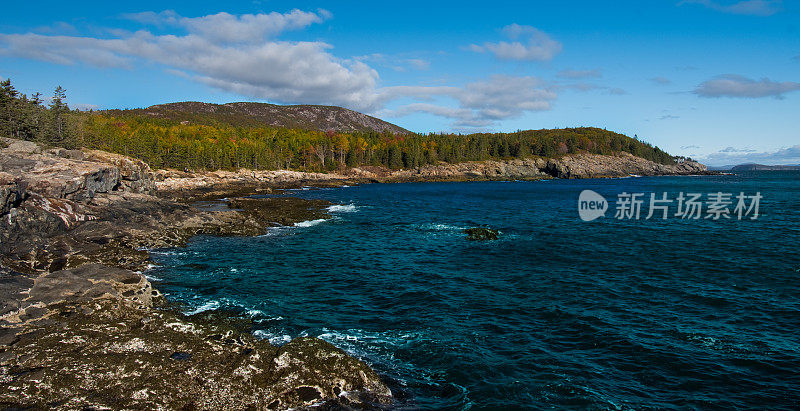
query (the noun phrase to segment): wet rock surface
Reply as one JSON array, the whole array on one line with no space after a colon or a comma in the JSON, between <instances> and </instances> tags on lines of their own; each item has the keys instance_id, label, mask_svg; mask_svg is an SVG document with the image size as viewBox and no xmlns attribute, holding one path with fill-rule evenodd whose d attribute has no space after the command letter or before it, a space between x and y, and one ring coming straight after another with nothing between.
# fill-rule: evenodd
<instances>
[{"instance_id":1,"label":"wet rock surface","mask_svg":"<svg viewBox=\"0 0 800 411\"><path fill-rule=\"evenodd\" d=\"M391 404L390 391L367 365L323 341L312 338L297 339L279 348L253 338L237 318L186 317L169 305L140 272L147 266L150 248L182 246L194 235L259 235L270 226L327 217L322 209L330 203L286 198L231 198L225 207L211 212L168 196L155 196L155 176L143 162L103 152L54 149L45 150L32 143L6 139L0 158L0 388L0 405L9 408L90 408L283 409L325 404L329 407L375 408ZM186 195L190 198L209 194L197 189ZM237 194L250 195L245 188Z\"/></svg>"},{"instance_id":2,"label":"wet rock surface","mask_svg":"<svg viewBox=\"0 0 800 411\"><path fill-rule=\"evenodd\" d=\"M87 304L61 303L51 307L53 314L47 321L40 321L20 330L0 354L0 405L13 408L178 409L282 409L303 407L327 401L363 408L375 408L391 404L390 392L369 367L326 342L313 338L298 338L279 348L221 325L188 320L168 310L134 308L110 299L101 299ZM351 403L355 394L369 400Z\"/></svg>"},{"instance_id":3,"label":"wet rock surface","mask_svg":"<svg viewBox=\"0 0 800 411\"><path fill-rule=\"evenodd\" d=\"M474 227L463 230L466 235L468 240L478 241L497 240L499 237L500 231L496 230L485 227Z\"/></svg>"}]
</instances>

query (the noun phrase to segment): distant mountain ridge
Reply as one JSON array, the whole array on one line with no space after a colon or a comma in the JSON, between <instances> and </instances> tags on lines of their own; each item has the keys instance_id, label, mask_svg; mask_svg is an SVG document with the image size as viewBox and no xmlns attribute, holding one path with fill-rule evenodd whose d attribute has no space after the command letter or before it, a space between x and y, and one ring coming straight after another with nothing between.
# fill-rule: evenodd
<instances>
[{"instance_id":1,"label":"distant mountain ridge","mask_svg":"<svg viewBox=\"0 0 800 411\"><path fill-rule=\"evenodd\" d=\"M330 130L341 132L367 131L386 132L394 134L410 134L406 129L371 116L341 107L318 105L280 105L252 102L238 102L223 104L216 104L190 101L155 105L144 109L116 110L107 110L113 114L121 114L144 115L200 124L217 122L237 126L263 126L287 128L294 128L325 131Z\"/></svg>"},{"instance_id":2,"label":"distant mountain ridge","mask_svg":"<svg viewBox=\"0 0 800 411\"><path fill-rule=\"evenodd\" d=\"M709 170L718 171L785 171L800 170L800 165L766 165L754 163L745 163L743 164L735 165L713 166L708 167Z\"/></svg>"}]
</instances>

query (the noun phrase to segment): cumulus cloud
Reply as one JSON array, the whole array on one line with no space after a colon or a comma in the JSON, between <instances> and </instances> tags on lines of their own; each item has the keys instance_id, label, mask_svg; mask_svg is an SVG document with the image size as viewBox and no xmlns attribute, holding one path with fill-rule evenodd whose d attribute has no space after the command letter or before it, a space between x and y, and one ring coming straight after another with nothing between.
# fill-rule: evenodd
<instances>
[{"instance_id":1,"label":"cumulus cloud","mask_svg":"<svg viewBox=\"0 0 800 411\"><path fill-rule=\"evenodd\" d=\"M462 86L413 86L379 87L379 73L366 63L397 65L407 69L423 70L429 68L429 62L416 56L385 56L380 54L351 58L338 58L332 52L333 45L318 41L287 41L280 38L283 32L302 29L330 18L330 14L324 11L310 12L295 10L290 12L247 15L216 14L198 17L183 17L172 11L130 14L123 17L146 27L135 32L109 31L103 38L76 35L0 34L0 54L66 65L83 64L105 68L109 67L135 69L144 65L155 65L166 72L232 93L280 103L332 104L375 114L392 102L403 98L406 105L386 113L397 116L423 112L451 119L457 127L487 127L505 119L518 117L527 112L549 110L556 97L556 87L537 78L499 75L473 81ZM527 36L524 58L544 58L556 48L546 35L530 27L513 25L504 29L509 37ZM158 27L169 34L155 34L151 27Z\"/></svg>"},{"instance_id":2,"label":"cumulus cloud","mask_svg":"<svg viewBox=\"0 0 800 411\"><path fill-rule=\"evenodd\" d=\"M770 16L777 13L782 10L782 0L745 0L732 3L723 3L711 0L683 0L678 5L689 4L699 4L711 9L725 13L745 15L762 16Z\"/></svg>"},{"instance_id":3,"label":"cumulus cloud","mask_svg":"<svg viewBox=\"0 0 800 411\"><path fill-rule=\"evenodd\" d=\"M439 96L447 97L457 101L458 107L454 108L428 103L415 103L403 106L395 110L385 112L387 116L396 117L422 112L449 118L454 121L453 125L458 128L473 127L487 127L499 120L518 117L527 112L545 111L551 109L551 102L557 98L556 93L549 89L548 85L540 79L529 76L521 77L501 75L495 75L486 80L468 83L463 87L395 87L386 89L385 93L393 98L399 96L429 98Z\"/></svg>"},{"instance_id":4,"label":"cumulus cloud","mask_svg":"<svg viewBox=\"0 0 800 411\"><path fill-rule=\"evenodd\" d=\"M800 164L800 144L795 146L787 147L772 151L758 151L747 148L740 148L728 147L700 158L702 162L712 165L734 165L748 163L755 163L771 165L796 165Z\"/></svg>"},{"instance_id":5,"label":"cumulus cloud","mask_svg":"<svg viewBox=\"0 0 800 411\"><path fill-rule=\"evenodd\" d=\"M368 111L376 107L377 72L365 64L355 60L338 58L330 53L331 45L321 42L292 42L275 39L283 31L300 29L329 18L328 12L311 13L295 10L284 14L276 13L235 16L225 13L193 18L182 17L173 12L143 13L126 16L143 24L177 26L187 31L184 35L156 35L145 29L114 38L99 38L72 36L48 36L37 34L0 34L0 53L61 64L83 63L99 67L135 67L140 61L160 64L171 70L184 72L188 77L223 90L279 102L333 104Z\"/></svg>"},{"instance_id":6,"label":"cumulus cloud","mask_svg":"<svg viewBox=\"0 0 800 411\"><path fill-rule=\"evenodd\" d=\"M275 12L258 14L233 15L225 12L199 17L182 17L173 11L153 12L146 12L122 15L124 18L144 24L162 27L167 26L175 26L184 28L190 33L200 36L207 40L217 43L257 43L263 40L287 31L303 29L315 23L320 23L331 17L330 13L324 10L316 12L307 12L296 9L284 14Z\"/></svg>"},{"instance_id":7,"label":"cumulus cloud","mask_svg":"<svg viewBox=\"0 0 800 411\"><path fill-rule=\"evenodd\" d=\"M597 78L602 77L602 73L600 69L584 70L578 70L566 69L568 70L563 70L558 73L557 76L563 78L572 79L593 78Z\"/></svg>"},{"instance_id":8,"label":"cumulus cloud","mask_svg":"<svg viewBox=\"0 0 800 411\"><path fill-rule=\"evenodd\" d=\"M728 74L722 75L706 81L697 86L693 92L699 96L710 98L724 97L747 98L755 98L768 97L783 98L783 94L800 89L800 83L788 81L784 82L778 82L765 78L759 80L755 80L739 75Z\"/></svg>"},{"instance_id":9,"label":"cumulus cloud","mask_svg":"<svg viewBox=\"0 0 800 411\"><path fill-rule=\"evenodd\" d=\"M494 54L498 59L505 60L532 61L549 61L562 50L562 45L559 41L554 40L547 34L533 27L521 25L515 23L503 28L503 34L513 41L501 41L496 43L486 42L481 45L473 44L468 47L471 51L483 53L488 52Z\"/></svg>"}]
</instances>

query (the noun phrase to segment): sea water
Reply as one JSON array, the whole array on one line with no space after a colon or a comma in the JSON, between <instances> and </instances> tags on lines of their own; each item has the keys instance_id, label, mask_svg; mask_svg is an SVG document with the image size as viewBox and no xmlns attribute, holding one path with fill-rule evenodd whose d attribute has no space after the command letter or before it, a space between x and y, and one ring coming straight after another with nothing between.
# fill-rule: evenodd
<instances>
[{"instance_id":1,"label":"sea water","mask_svg":"<svg viewBox=\"0 0 800 411\"><path fill-rule=\"evenodd\" d=\"M253 320L253 334L280 345L298 336L318 336L370 364L389 384L401 409L583 408L794 408L800 403L800 172L750 172L733 175L507 182L375 184L329 189L300 190L281 194L332 201L331 218L271 229L262 236L245 238L196 237L186 248L154 251L155 267L149 273L155 286L190 313L221 309ZM760 193L759 217L690 220L674 216L674 203L667 219L646 218L650 192L675 198L680 193L723 193L735 195ZM610 201L606 216L587 223L578 217L578 197L583 190L593 190ZM641 219L614 219L616 201L622 193L644 193ZM464 228L484 226L501 231L498 241L468 241Z\"/></svg>"}]
</instances>

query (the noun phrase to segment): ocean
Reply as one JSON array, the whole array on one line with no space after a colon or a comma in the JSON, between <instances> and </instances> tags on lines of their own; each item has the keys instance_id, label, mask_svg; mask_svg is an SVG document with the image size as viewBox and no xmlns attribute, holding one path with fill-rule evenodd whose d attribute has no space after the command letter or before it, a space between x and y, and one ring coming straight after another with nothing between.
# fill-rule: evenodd
<instances>
[{"instance_id":1,"label":"ocean","mask_svg":"<svg viewBox=\"0 0 800 411\"><path fill-rule=\"evenodd\" d=\"M153 250L154 268L146 273L157 287L189 314L209 310L221 310L252 319L254 335L280 345L297 336L317 336L368 362L388 383L401 409L531 409L728 408L797 409L800 399L800 172L744 172L732 175L536 181L376 184L337 188L294 190L281 195L330 200L332 218L270 229L265 235L248 238L196 237L186 248ZM592 190L609 201L606 215L585 223L578 215L578 198L583 190ZM681 192L703 194L700 219L676 218L677 198ZM631 193L642 193L641 218L615 218L616 206ZM501 231L498 241L469 241L462 230L483 225ZM706 214L716 193L731 194L728 218ZM757 219L751 207L740 220L734 210L741 192L751 199L760 194ZM647 220L650 193L672 199L665 220L660 210Z\"/></svg>"}]
</instances>

